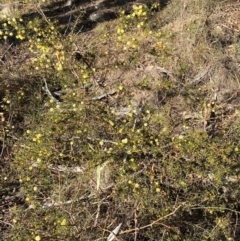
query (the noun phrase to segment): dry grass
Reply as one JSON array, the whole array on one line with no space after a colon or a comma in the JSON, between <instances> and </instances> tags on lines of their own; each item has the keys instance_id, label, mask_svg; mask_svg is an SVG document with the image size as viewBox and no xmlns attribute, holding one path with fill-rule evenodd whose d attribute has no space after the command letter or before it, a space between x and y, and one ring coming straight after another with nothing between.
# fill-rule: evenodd
<instances>
[{"instance_id":1,"label":"dry grass","mask_svg":"<svg viewBox=\"0 0 240 241\"><path fill-rule=\"evenodd\" d=\"M240 230L236 221L239 213L238 188L239 180L238 176L239 112L240 103L239 94L239 13L240 3L230 1L208 1L177 0L169 2L157 12L148 11L148 20L144 19L145 4L128 23L126 15L122 14L119 18L110 21L92 22L88 20L93 8L87 3L76 3L75 8L64 12L59 1L43 4L41 9L30 3L23 13L23 21L39 16L43 19L42 29L46 28L48 17L60 20L51 33L39 40L52 48L46 55L52 68L36 70L36 60L41 52L37 47L30 53L30 40L38 41L34 31L23 41L1 40L0 52L2 72L0 76L1 97L0 116L5 119L1 122L1 148L0 204L3 208L1 212L0 227L6 240L38 240L38 235L44 240L105 240L110 232L123 221L123 225L118 240L184 240L238 240ZM59 89L64 91L60 104L46 92L46 81L52 94ZM118 10L108 2L110 11ZM56 67L56 61L63 69L59 71Z\"/></svg>"}]
</instances>

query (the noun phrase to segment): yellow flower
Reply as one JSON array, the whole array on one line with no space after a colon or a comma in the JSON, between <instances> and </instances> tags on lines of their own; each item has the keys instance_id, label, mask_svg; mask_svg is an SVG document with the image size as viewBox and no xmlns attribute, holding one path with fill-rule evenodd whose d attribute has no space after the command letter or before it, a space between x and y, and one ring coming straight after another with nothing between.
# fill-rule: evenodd
<instances>
[{"instance_id":1,"label":"yellow flower","mask_svg":"<svg viewBox=\"0 0 240 241\"><path fill-rule=\"evenodd\" d=\"M160 192L160 188L156 188L156 192L159 193Z\"/></svg>"},{"instance_id":2,"label":"yellow flower","mask_svg":"<svg viewBox=\"0 0 240 241\"><path fill-rule=\"evenodd\" d=\"M122 139L122 143L127 144L128 143L128 139L126 138L124 139Z\"/></svg>"},{"instance_id":3,"label":"yellow flower","mask_svg":"<svg viewBox=\"0 0 240 241\"><path fill-rule=\"evenodd\" d=\"M84 78L82 79L85 79L89 77L88 73L84 73L82 77Z\"/></svg>"},{"instance_id":4,"label":"yellow flower","mask_svg":"<svg viewBox=\"0 0 240 241\"><path fill-rule=\"evenodd\" d=\"M139 188L140 186L137 182L135 185L135 188Z\"/></svg>"},{"instance_id":5,"label":"yellow flower","mask_svg":"<svg viewBox=\"0 0 240 241\"><path fill-rule=\"evenodd\" d=\"M57 63L56 65L56 69L59 71L62 71L63 69L63 67L61 63Z\"/></svg>"},{"instance_id":6,"label":"yellow flower","mask_svg":"<svg viewBox=\"0 0 240 241\"><path fill-rule=\"evenodd\" d=\"M184 136L183 135L179 135L178 137L180 140L184 139Z\"/></svg>"},{"instance_id":7,"label":"yellow flower","mask_svg":"<svg viewBox=\"0 0 240 241\"><path fill-rule=\"evenodd\" d=\"M60 225L63 226L65 226L67 223L66 219L63 219Z\"/></svg>"},{"instance_id":8,"label":"yellow flower","mask_svg":"<svg viewBox=\"0 0 240 241\"><path fill-rule=\"evenodd\" d=\"M40 241L41 239L41 238L38 234L35 238L36 241Z\"/></svg>"}]
</instances>

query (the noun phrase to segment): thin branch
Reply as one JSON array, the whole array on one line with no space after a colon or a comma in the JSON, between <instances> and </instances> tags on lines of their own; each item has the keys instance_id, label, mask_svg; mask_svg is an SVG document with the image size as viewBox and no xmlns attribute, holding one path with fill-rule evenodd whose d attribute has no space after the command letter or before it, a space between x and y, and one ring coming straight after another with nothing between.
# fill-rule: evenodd
<instances>
[{"instance_id":1,"label":"thin branch","mask_svg":"<svg viewBox=\"0 0 240 241\"><path fill-rule=\"evenodd\" d=\"M11 223L0 220L0 223L3 223L12 227L14 226L11 224Z\"/></svg>"},{"instance_id":2,"label":"thin branch","mask_svg":"<svg viewBox=\"0 0 240 241\"><path fill-rule=\"evenodd\" d=\"M236 214L236 222L235 222L233 234L234 238L236 238L236 234L238 222L238 214Z\"/></svg>"},{"instance_id":3,"label":"thin branch","mask_svg":"<svg viewBox=\"0 0 240 241\"><path fill-rule=\"evenodd\" d=\"M229 211L233 212L237 214L240 214L240 212L233 209L221 207L210 207L204 206L200 206L198 207L191 207L191 210L202 209L214 209L219 210L223 211L221 210Z\"/></svg>"},{"instance_id":4,"label":"thin branch","mask_svg":"<svg viewBox=\"0 0 240 241\"><path fill-rule=\"evenodd\" d=\"M97 211L94 223L93 227L96 227L97 225L98 220L100 212L101 203L98 203L97 207Z\"/></svg>"},{"instance_id":5,"label":"thin branch","mask_svg":"<svg viewBox=\"0 0 240 241\"><path fill-rule=\"evenodd\" d=\"M39 14L43 17L46 22L50 25L50 23L47 18L42 9L40 4L41 3L37 4L37 8L36 9Z\"/></svg>"},{"instance_id":6,"label":"thin branch","mask_svg":"<svg viewBox=\"0 0 240 241\"><path fill-rule=\"evenodd\" d=\"M166 229L164 229L161 240L162 241L164 240L164 236L166 232Z\"/></svg>"},{"instance_id":7,"label":"thin branch","mask_svg":"<svg viewBox=\"0 0 240 241\"><path fill-rule=\"evenodd\" d=\"M137 228L137 230L141 230L146 228L151 227L154 225L159 224L157 225L161 225L167 228L172 228L164 224L158 222L160 222L160 221L169 217L175 214L177 210L185 204L185 202L181 204L170 213L164 216L159 218L151 223L146 225L139 228ZM123 234L134 232L136 231L136 228L127 230L121 232L120 235Z\"/></svg>"},{"instance_id":8,"label":"thin branch","mask_svg":"<svg viewBox=\"0 0 240 241\"><path fill-rule=\"evenodd\" d=\"M5 141L6 135L5 134L5 130L6 129L2 128L2 134L3 132L2 141L1 150L0 157L2 158L4 151L5 147L6 148Z\"/></svg>"},{"instance_id":9,"label":"thin branch","mask_svg":"<svg viewBox=\"0 0 240 241\"><path fill-rule=\"evenodd\" d=\"M68 22L67 27L64 32L64 36L66 36L67 32L70 27L71 22L72 18L72 14L70 14Z\"/></svg>"},{"instance_id":10,"label":"thin branch","mask_svg":"<svg viewBox=\"0 0 240 241\"><path fill-rule=\"evenodd\" d=\"M137 236L138 232L137 225L137 216L136 211L135 209L134 216L135 229L134 240L135 241L137 241Z\"/></svg>"},{"instance_id":11,"label":"thin branch","mask_svg":"<svg viewBox=\"0 0 240 241\"><path fill-rule=\"evenodd\" d=\"M12 44L8 46L8 47L1 56L2 59L8 51L13 45L13 42Z\"/></svg>"}]
</instances>

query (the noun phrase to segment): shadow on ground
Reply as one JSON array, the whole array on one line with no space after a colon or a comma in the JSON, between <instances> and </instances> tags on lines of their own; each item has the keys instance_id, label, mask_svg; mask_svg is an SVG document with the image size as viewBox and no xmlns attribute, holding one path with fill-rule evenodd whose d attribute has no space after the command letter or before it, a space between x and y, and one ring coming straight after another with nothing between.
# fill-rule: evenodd
<instances>
[{"instance_id":1,"label":"shadow on ground","mask_svg":"<svg viewBox=\"0 0 240 241\"><path fill-rule=\"evenodd\" d=\"M41 9L38 9L34 12L28 13L23 16L23 18L29 21L33 19L42 15L54 21L57 21L62 31L66 33L66 29L70 29L74 24L74 32L85 32L93 29L98 23L112 20L117 18L119 10L123 9L127 14L131 13L132 5L141 3L149 5L157 1L150 0L150 1L145 0L139 1L116 0L114 1L109 0L91 1L82 1L72 0L71 4L67 4L71 2L71 1L60 1L49 4ZM159 3L160 5L159 10L163 9L168 4L169 0L160 0Z\"/></svg>"}]
</instances>

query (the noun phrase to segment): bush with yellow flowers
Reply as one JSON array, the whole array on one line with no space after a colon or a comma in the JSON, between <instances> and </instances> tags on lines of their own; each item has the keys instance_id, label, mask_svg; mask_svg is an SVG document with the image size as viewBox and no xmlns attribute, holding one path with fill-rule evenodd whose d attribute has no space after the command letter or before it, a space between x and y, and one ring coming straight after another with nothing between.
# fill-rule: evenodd
<instances>
[{"instance_id":1,"label":"bush with yellow flowers","mask_svg":"<svg viewBox=\"0 0 240 241\"><path fill-rule=\"evenodd\" d=\"M189 73L188 58L179 55L171 57L175 50L167 46L173 46L175 37L170 30L152 28L151 19L160 6L156 4L149 6L142 4L135 4L127 14L121 10L119 19L105 25L101 30L101 34L89 38L89 33L71 33L65 36L59 31L58 23L46 19L34 18L26 22L20 18L3 20L1 43L5 44L13 38L17 38L15 51L22 48L29 58L25 63L24 57L16 68L9 65L3 69L0 112L2 147L1 159L10 164L0 167L8 171L0 176L0 204L7 206L8 212L3 214L4 238L9 241L72 240L107 240L115 228L121 226L117 239L129 240L195 240L199 241L236 240L240 232L237 223L239 212L239 153L240 117L237 110L218 113L218 103L209 102L205 84L199 87L187 85L184 78ZM138 71L132 63L137 63L146 52L151 56L151 60ZM133 65L137 79L121 80L121 74L130 71ZM179 68L168 71L161 66L176 62ZM152 99L143 99L142 93L152 94ZM147 67L154 72L162 72L153 78L151 71L145 72ZM113 82L109 81L111 73L114 73ZM208 107L211 115L205 116ZM122 65L116 65L121 59ZM110 94L108 87L114 90ZM5 200L13 200L6 204ZM63 94L56 96L58 92Z\"/></svg>"},{"instance_id":2,"label":"bush with yellow flowers","mask_svg":"<svg viewBox=\"0 0 240 241\"><path fill-rule=\"evenodd\" d=\"M9 17L5 16L1 22L0 39L2 40L15 39L21 41L23 41L26 37L26 29L23 23L23 19L20 17Z\"/></svg>"},{"instance_id":3,"label":"bush with yellow flowers","mask_svg":"<svg viewBox=\"0 0 240 241\"><path fill-rule=\"evenodd\" d=\"M54 23L50 23L45 27L42 26L43 23L35 20L36 21L29 21L27 27L27 28L33 32L33 35L29 41L30 44L29 49L31 53L35 55L34 62L35 70L46 71L52 68L54 68L59 71L62 71L64 66L65 60L65 55L64 48L60 40L58 33L55 28ZM69 40L66 41L69 42Z\"/></svg>"},{"instance_id":4,"label":"bush with yellow flowers","mask_svg":"<svg viewBox=\"0 0 240 241\"><path fill-rule=\"evenodd\" d=\"M133 5L131 13L126 15L124 10L120 14L120 19L121 21L118 27L117 31L117 35L118 43L122 44L123 45L123 49L126 50L136 49L138 45L137 40L135 37L129 37L132 36L127 33L134 30L137 31L137 29L144 29L146 24L147 24L148 14L149 11L146 5L140 5L142 4L138 5Z\"/></svg>"}]
</instances>

